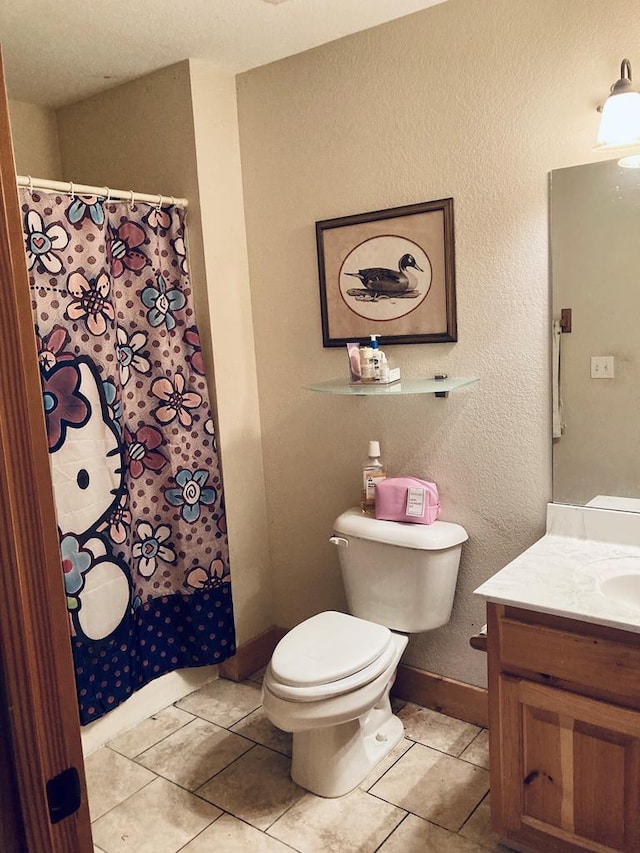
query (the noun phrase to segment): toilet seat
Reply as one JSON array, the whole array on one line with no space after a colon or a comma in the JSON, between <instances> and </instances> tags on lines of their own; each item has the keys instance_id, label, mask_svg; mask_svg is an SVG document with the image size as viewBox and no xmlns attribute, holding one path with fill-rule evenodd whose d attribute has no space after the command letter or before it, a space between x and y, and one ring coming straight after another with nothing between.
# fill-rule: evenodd
<instances>
[{"instance_id":1,"label":"toilet seat","mask_svg":"<svg viewBox=\"0 0 640 853\"><path fill-rule=\"evenodd\" d=\"M354 690L372 681L389 666L395 654L392 632L384 626L341 613L327 611L305 621L288 633L275 650L271 663L265 675L265 681L272 693L290 701L309 702L340 695Z\"/></svg>"},{"instance_id":2,"label":"toilet seat","mask_svg":"<svg viewBox=\"0 0 640 853\"><path fill-rule=\"evenodd\" d=\"M279 683L274 677L270 666L265 674L264 680L267 687L274 695L292 702L313 702L338 696L352 692L376 679L391 663L396 655L395 645L391 644L381 657L361 670L347 677L323 684L306 687L294 687Z\"/></svg>"}]
</instances>

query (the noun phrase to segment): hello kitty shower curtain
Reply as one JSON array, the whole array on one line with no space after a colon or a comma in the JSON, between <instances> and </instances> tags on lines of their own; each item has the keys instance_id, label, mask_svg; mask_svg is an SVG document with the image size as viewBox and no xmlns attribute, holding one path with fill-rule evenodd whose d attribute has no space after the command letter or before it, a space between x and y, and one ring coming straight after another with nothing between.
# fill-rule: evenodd
<instances>
[{"instance_id":1,"label":"hello kitty shower curtain","mask_svg":"<svg viewBox=\"0 0 640 853\"><path fill-rule=\"evenodd\" d=\"M21 201L47 431L81 722L97 719L155 677L178 668L220 662L236 652L222 482L187 269L183 215L180 208L109 202L102 198L22 190Z\"/></svg>"}]
</instances>

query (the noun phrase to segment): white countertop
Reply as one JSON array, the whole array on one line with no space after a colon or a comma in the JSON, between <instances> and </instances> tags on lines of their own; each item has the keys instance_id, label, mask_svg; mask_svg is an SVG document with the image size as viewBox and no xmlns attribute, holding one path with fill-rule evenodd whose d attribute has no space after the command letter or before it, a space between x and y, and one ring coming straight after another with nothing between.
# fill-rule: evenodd
<instances>
[{"instance_id":1,"label":"white countertop","mask_svg":"<svg viewBox=\"0 0 640 853\"><path fill-rule=\"evenodd\" d=\"M590 507L579 507L549 504L547 514L547 534L474 591L489 601L604 625L640 633L640 514ZM638 604L624 597L616 601L600 591L600 584L619 574L637 575Z\"/></svg>"}]
</instances>

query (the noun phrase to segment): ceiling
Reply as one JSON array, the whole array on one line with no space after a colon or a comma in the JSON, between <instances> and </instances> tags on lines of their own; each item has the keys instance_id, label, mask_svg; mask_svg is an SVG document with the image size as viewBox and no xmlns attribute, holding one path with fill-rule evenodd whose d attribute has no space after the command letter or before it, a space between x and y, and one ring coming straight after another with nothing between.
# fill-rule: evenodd
<instances>
[{"instance_id":1,"label":"ceiling","mask_svg":"<svg viewBox=\"0 0 640 853\"><path fill-rule=\"evenodd\" d=\"M432 6L445 0L180 0L93 0L0 0L0 35L10 98L52 107L70 103L110 87L187 58L210 59L220 70L235 74Z\"/></svg>"}]
</instances>

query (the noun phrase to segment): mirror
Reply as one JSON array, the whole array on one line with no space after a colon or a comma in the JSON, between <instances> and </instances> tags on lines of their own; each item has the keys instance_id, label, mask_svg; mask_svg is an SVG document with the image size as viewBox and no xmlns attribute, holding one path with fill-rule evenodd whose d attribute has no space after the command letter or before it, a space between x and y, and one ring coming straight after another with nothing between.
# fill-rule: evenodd
<instances>
[{"instance_id":1,"label":"mirror","mask_svg":"<svg viewBox=\"0 0 640 853\"><path fill-rule=\"evenodd\" d=\"M560 503L588 504L640 511L640 169L620 167L618 159L552 171L551 175L551 257L553 338L552 363L559 366L559 382L554 375L553 384L559 391L559 405L554 405L553 473L553 500ZM556 322L564 309L571 308L571 332L558 333Z\"/></svg>"}]
</instances>

